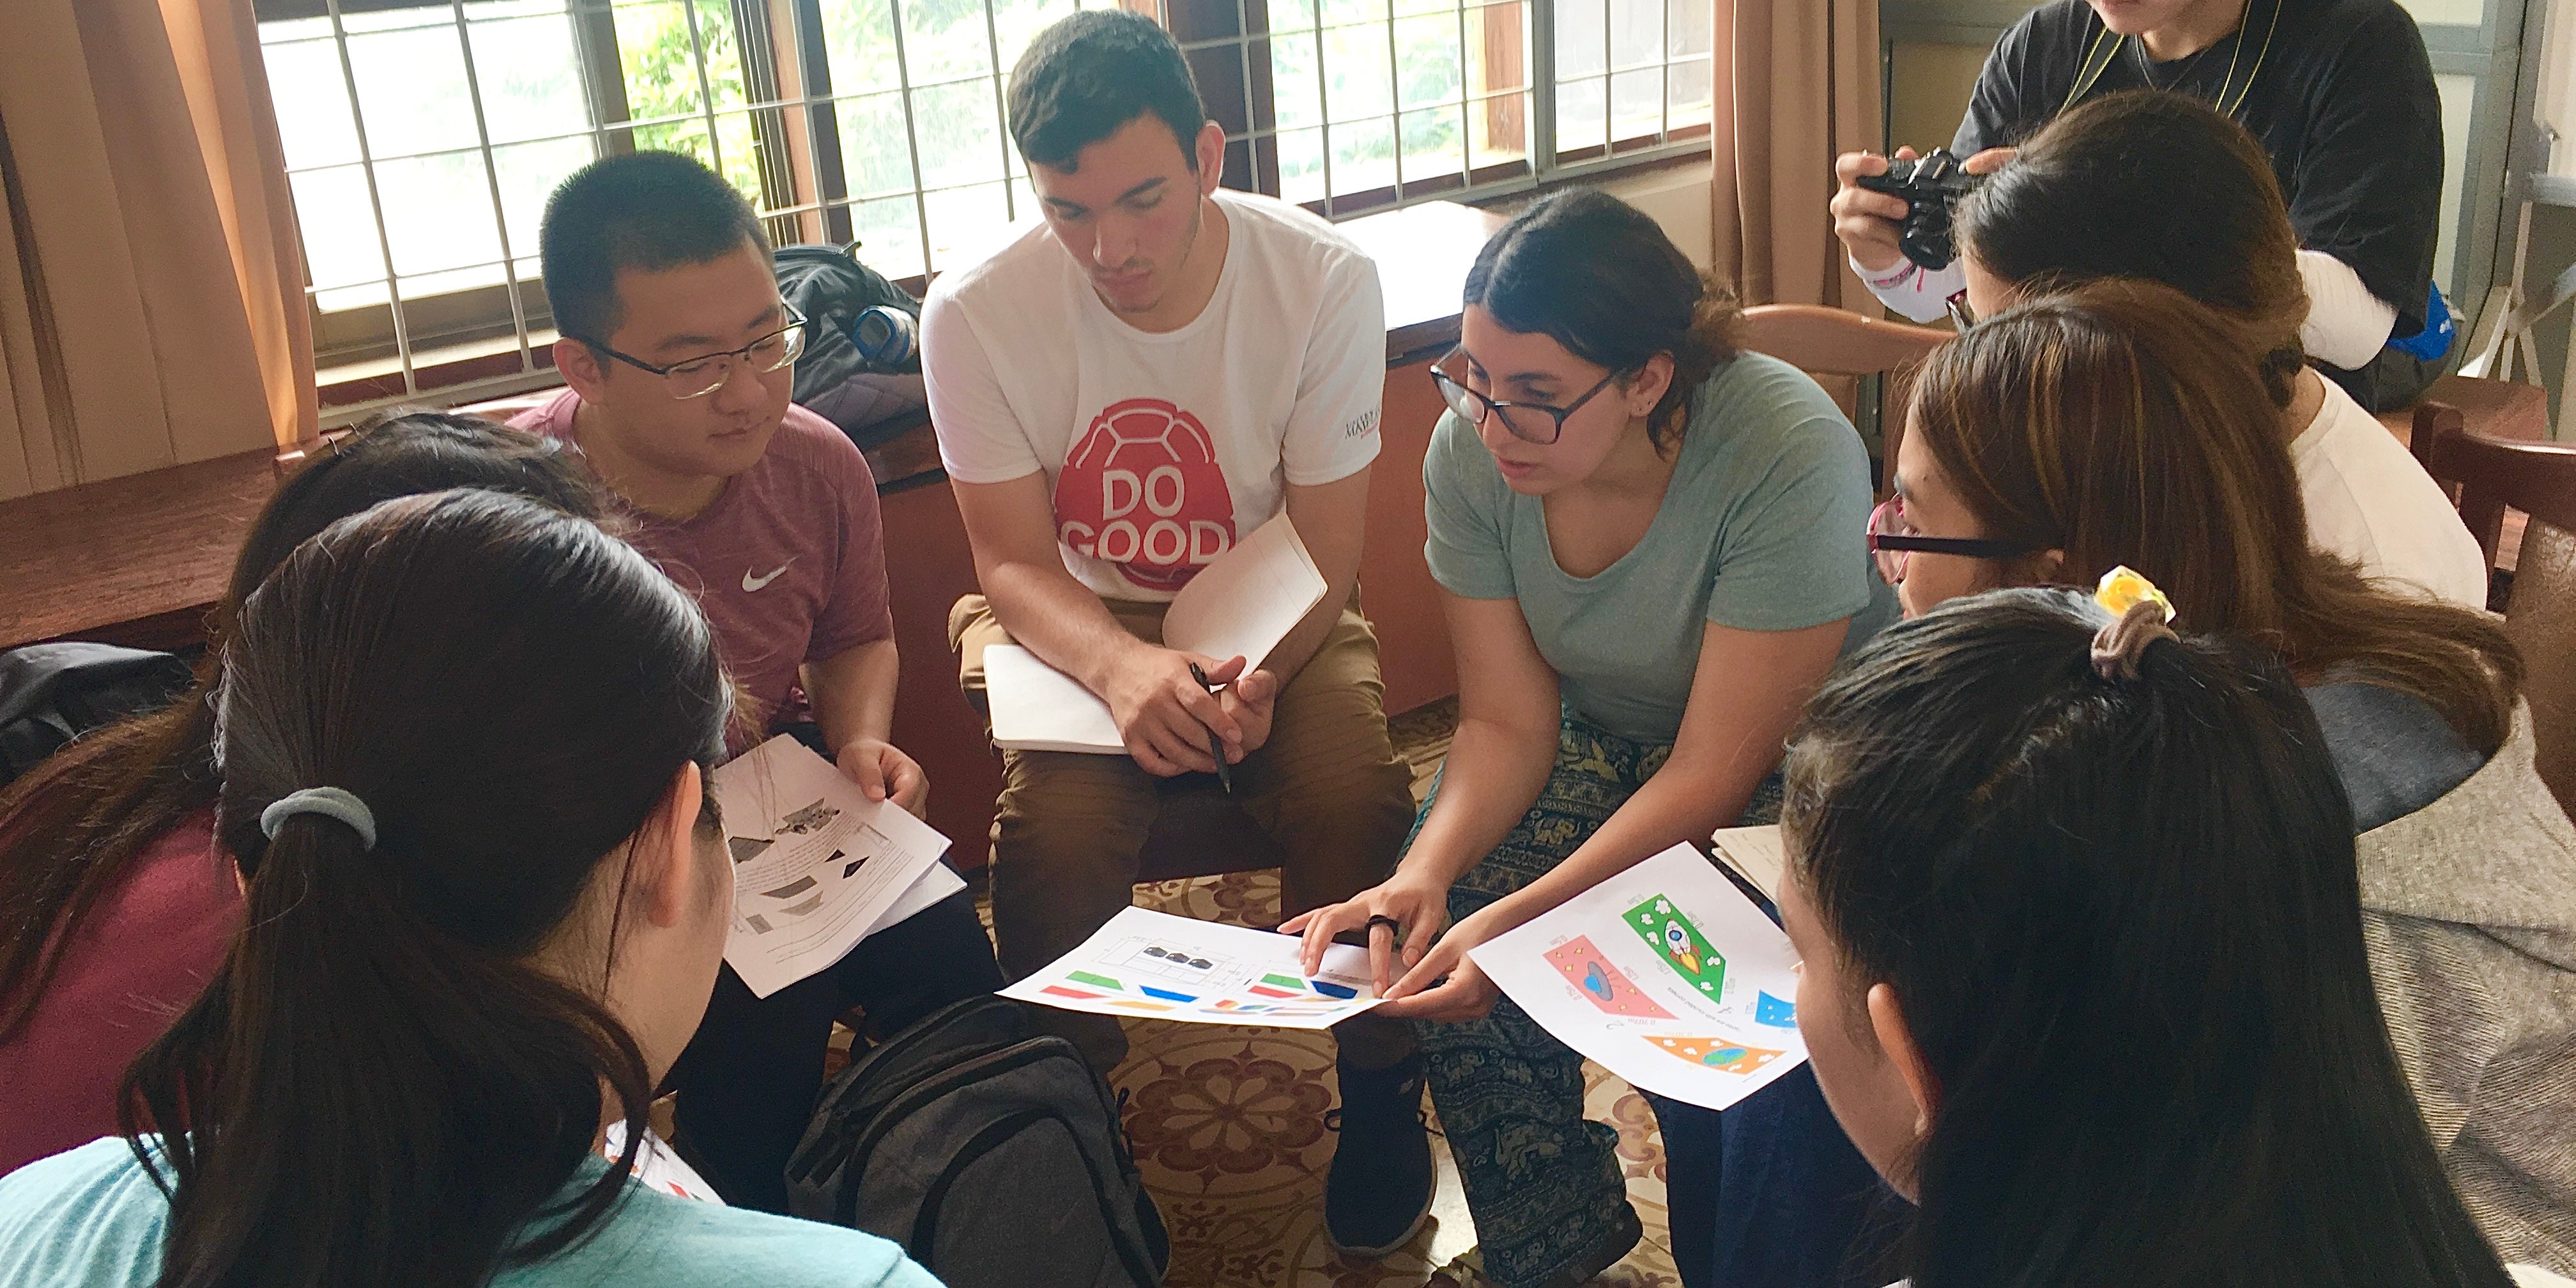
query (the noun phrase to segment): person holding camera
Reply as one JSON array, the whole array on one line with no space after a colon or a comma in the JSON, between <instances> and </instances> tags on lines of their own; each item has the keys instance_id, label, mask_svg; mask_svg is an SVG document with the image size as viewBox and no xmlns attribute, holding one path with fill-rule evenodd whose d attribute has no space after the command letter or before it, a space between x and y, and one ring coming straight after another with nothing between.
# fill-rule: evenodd
<instances>
[{"instance_id":1,"label":"person holding camera","mask_svg":"<svg viewBox=\"0 0 2576 1288\"><path fill-rule=\"evenodd\" d=\"M1918 321L1937 319L1966 288L1960 264L1938 251L1938 226L1957 191L2004 164L2023 140L2070 107L2124 89L2159 88L2201 99L2249 129L2267 153L2300 241L2299 266L2311 307L2300 339L2326 375L2374 412L2407 405L2441 372L2454 328L2432 279L2443 164L2440 106L2422 36L2397 0L2050 0L2009 29L1987 59L1947 157L1851 153L1838 157L1833 221L1858 276L1892 310ZM1911 257L1899 242L1915 212L1919 251Z\"/></svg>"}]
</instances>

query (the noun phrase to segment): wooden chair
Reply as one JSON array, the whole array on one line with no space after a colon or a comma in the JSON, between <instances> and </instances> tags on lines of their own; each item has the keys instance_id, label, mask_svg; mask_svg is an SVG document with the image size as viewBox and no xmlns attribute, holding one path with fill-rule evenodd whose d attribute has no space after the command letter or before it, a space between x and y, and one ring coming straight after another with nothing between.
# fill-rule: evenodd
<instances>
[{"instance_id":1,"label":"wooden chair","mask_svg":"<svg viewBox=\"0 0 2576 1288\"><path fill-rule=\"evenodd\" d=\"M2492 438L2540 442L2548 438L2548 395L2545 389L2521 382L2478 378L2452 374L2437 379L2412 407L2379 413L2376 417L2412 449L2421 462L2429 448L2431 436L2423 431L2424 417L2428 409L2438 407L2456 411L2468 432Z\"/></svg>"},{"instance_id":2,"label":"wooden chair","mask_svg":"<svg viewBox=\"0 0 2576 1288\"><path fill-rule=\"evenodd\" d=\"M1883 374L1880 491L1886 491L1901 438L1912 370L1921 359L1953 335L1948 330L1866 318L1845 310L1818 305L1779 304L1748 307L1743 313L1742 348L1784 360L1811 375L1852 379ZM1847 416L1856 413L1847 387L1837 390L1829 383Z\"/></svg>"},{"instance_id":3,"label":"wooden chair","mask_svg":"<svg viewBox=\"0 0 2576 1288\"><path fill-rule=\"evenodd\" d=\"M2532 710L2539 773L2563 807L2576 811L2576 446L2511 440L2468 431L2459 408L2428 402L2416 408L2414 450L2437 481L2457 485L2460 513L2494 569L2501 554L2514 570L2504 610L2507 630L2523 656L2526 672L2525 693ZM2518 551L2502 550L2508 508L2527 516Z\"/></svg>"}]
</instances>

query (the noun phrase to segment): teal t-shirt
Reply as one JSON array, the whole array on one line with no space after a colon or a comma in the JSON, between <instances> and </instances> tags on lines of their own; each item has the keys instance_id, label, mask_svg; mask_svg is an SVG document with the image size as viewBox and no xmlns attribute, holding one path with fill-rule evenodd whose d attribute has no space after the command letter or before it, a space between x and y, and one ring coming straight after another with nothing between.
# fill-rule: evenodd
<instances>
[{"instance_id":1,"label":"teal t-shirt","mask_svg":"<svg viewBox=\"0 0 2576 1288\"><path fill-rule=\"evenodd\" d=\"M491 1281L493 1288L855 1288L940 1288L937 1281L887 1240L853 1230L694 1201L630 1183L626 1197L590 1239L543 1262L504 1270ZM26 1166L0 1179L0 1281L16 1288L149 1288L159 1277L169 1206L121 1138L107 1138ZM576 1183L587 1184L600 1173L586 1169Z\"/></svg>"},{"instance_id":2,"label":"teal t-shirt","mask_svg":"<svg viewBox=\"0 0 2576 1288\"><path fill-rule=\"evenodd\" d=\"M1746 352L1723 364L1695 391L1669 489L1643 539L1610 567L1585 579L1564 572L1550 546L1541 500L1512 491L1468 422L1452 412L1438 424L1425 460L1427 562L1437 582L1462 598L1517 600L1541 654L1560 677L1561 698L1575 714L1625 738L1667 743L1678 733L1708 623L1755 631L1786 631L1853 617L1843 648L1850 651L1898 615L1894 595L1872 571L1864 537L1871 503L1867 455L1859 437L1828 396L1801 371L1771 357Z\"/></svg>"}]
</instances>

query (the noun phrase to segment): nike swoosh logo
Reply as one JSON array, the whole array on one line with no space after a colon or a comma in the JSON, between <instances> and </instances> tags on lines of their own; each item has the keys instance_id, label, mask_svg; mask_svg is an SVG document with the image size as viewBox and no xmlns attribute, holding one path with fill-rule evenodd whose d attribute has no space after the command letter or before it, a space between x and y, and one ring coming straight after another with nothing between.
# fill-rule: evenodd
<instances>
[{"instance_id":1,"label":"nike swoosh logo","mask_svg":"<svg viewBox=\"0 0 2576 1288\"><path fill-rule=\"evenodd\" d=\"M743 591L756 592L763 589L787 570L788 564L783 564L766 575L756 577L746 570L741 583Z\"/></svg>"}]
</instances>

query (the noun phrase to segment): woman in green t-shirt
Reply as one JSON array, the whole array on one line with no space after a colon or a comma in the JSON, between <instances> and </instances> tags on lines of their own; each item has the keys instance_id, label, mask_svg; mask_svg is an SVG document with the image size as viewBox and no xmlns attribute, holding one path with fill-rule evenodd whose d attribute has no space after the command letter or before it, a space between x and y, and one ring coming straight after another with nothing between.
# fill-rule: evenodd
<instances>
[{"instance_id":1,"label":"woman in green t-shirt","mask_svg":"<svg viewBox=\"0 0 2576 1288\"><path fill-rule=\"evenodd\" d=\"M1777 807L1769 782L1800 705L1842 653L1894 613L1862 543L1871 497L1863 444L1823 391L1791 366L1732 348L1733 293L1704 280L1648 217L1605 193L1577 191L1540 201L1485 245L1467 279L1459 349L1433 370L1448 405L1425 462L1429 564L1443 595L1462 684L1457 737L1396 873L1383 884L1282 926L1306 934L1310 959L1337 933L1366 926L1386 1014L1423 1019L1429 1083L1474 1213L1486 1275L1509 1287L1584 1280L1620 1258L1639 1237L1608 1127L1583 1121L1581 1058L1532 1024L1466 957L1467 950L1660 850ZM1715 1183L1678 1118L1707 1113L1659 1101L1672 1158L1675 1247L1691 1283L1703 1272ZM1869 1170L1833 1132L1834 1143L1867 1190Z\"/></svg>"}]
</instances>

